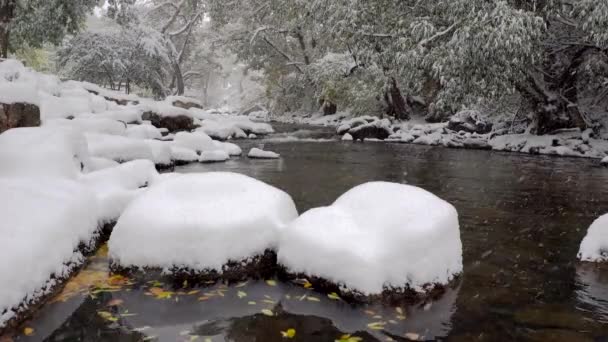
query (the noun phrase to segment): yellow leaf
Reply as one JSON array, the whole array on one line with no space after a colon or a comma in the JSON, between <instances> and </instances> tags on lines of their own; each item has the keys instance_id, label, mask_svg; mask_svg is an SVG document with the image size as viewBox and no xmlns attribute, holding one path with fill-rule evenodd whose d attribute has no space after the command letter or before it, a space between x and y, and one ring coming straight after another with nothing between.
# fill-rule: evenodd
<instances>
[{"instance_id":1,"label":"yellow leaf","mask_svg":"<svg viewBox=\"0 0 608 342\"><path fill-rule=\"evenodd\" d=\"M272 300L266 299L262 300L263 304L264 303L273 305L277 303L276 302Z\"/></svg>"},{"instance_id":2,"label":"yellow leaf","mask_svg":"<svg viewBox=\"0 0 608 342\"><path fill-rule=\"evenodd\" d=\"M199 297L198 300L199 301L204 301L209 300L210 297L206 296L201 296L203 297Z\"/></svg>"},{"instance_id":3,"label":"yellow leaf","mask_svg":"<svg viewBox=\"0 0 608 342\"><path fill-rule=\"evenodd\" d=\"M399 320L405 320L406 318L406 316L402 315L398 315L395 317Z\"/></svg>"},{"instance_id":4,"label":"yellow leaf","mask_svg":"<svg viewBox=\"0 0 608 342\"><path fill-rule=\"evenodd\" d=\"M247 293L243 291L238 291L237 294L238 298L243 298L247 296Z\"/></svg>"},{"instance_id":5,"label":"yellow leaf","mask_svg":"<svg viewBox=\"0 0 608 342\"><path fill-rule=\"evenodd\" d=\"M307 280L306 280L304 284L303 283L304 288L312 288L313 284L311 283Z\"/></svg>"},{"instance_id":6,"label":"yellow leaf","mask_svg":"<svg viewBox=\"0 0 608 342\"><path fill-rule=\"evenodd\" d=\"M34 329L30 327L27 327L23 329L23 334L26 336L32 336L34 333Z\"/></svg>"},{"instance_id":7,"label":"yellow leaf","mask_svg":"<svg viewBox=\"0 0 608 342\"><path fill-rule=\"evenodd\" d=\"M248 304L251 305L255 305L258 304L254 301L249 301Z\"/></svg>"},{"instance_id":8,"label":"yellow leaf","mask_svg":"<svg viewBox=\"0 0 608 342\"><path fill-rule=\"evenodd\" d=\"M281 334L283 338L294 338L296 334L296 330L292 328L291 328L286 331L281 331Z\"/></svg>"},{"instance_id":9,"label":"yellow leaf","mask_svg":"<svg viewBox=\"0 0 608 342\"><path fill-rule=\"evenodd\" d=\"M261 310L262 313L267 316L274 316L274 314L272 310L266 309Z\"/></svg>"},{"instance_id":10,"label":"yellow leaf","mask_svg":"<svg viewBox=\"0 0 608 342\"><path fill-rule=\"evenodd\" d=\"M370 329L375 330L383 330L386 323L384 322L372 322L374 323L370 323L366 326Z\"/></svg>"},{"instance_id":11,"label":"yellow leaf","mask_svg":"<svg viewBox=\"0 0 608 342\"><path fill-rule=\"evenodd\" d=\"M246 282L243 282L235 286L235 288L240 288L246 286L248 283L248 281L244 281Z\"/></svg>"},{"instance_id":12,"label":"yellow leaf","mask_svg":"<svg viewBox=\"0 0 608 342\"><path fill-rule=\"evenodd\" d=\"M200 292L200 290L193 290L188 292L187 291L187 295L192 295L196 294Z\"/></svg>"},{"instance_id":13,"label":"yellow leaf","mask_svg":"<svg viewBox=\"0 0 608 342\"><path fill-rule=\"evenodd\" d=\"M329 298L333 300L341 300L340 296L337 293L333 292L327 295L328 297Z\"/></svg>"},{"instance_id":14,"label":"yellow leaf","mask_svg":"<svg viewBox=\"0 0 608 342\"><path fill-rule=\"evenodd\" d=\"M371 318L377 319L381 319L384 318L380 315L376 315Z\"/></svg>"},{"instance_id":15,"label":"yellow leaf","mask_svg":"<svg viewBox=\"0 0 608 342\"><path fill-rule=\"evenodd\" d=\"M112 313L105 311L98 311L97 314L104 319L108 321L114 322L118 320L116 317L114 317Z\"/></svg>"},{"instance_id":16,"label":"yellow leaf","mask_svg":"<svg viewBox=\"0 0 608 342\"><path fill-rule=\"evenodd\" d=\"M275 280L266 280L266 283L270 286L275 286L277 285Z\"/></svg>"},{"instance_id":17,"label":"yellow leaf","mask_svg":"<svg viewBox=\"0 0 608 342\"><path fill-rule=\"evenodd\" d=\"M398 314L403 315L404 313L402 308L401 307L398 307L394 309L396 310Z\"/></svg>"},{"instance_id":18,"label":"yellow leaf","mask_svg":"<svg viewBox=\"0 0 608 342\"><path fill-rule=\"evenodd\" d=\"M212 342L212 339L211 338L207 338L206 337L205 342Z\"/></svg>"},{"instance_id":19,"label":"yellow leaf","mask_svg":"<svg viewBox=\"0 0 608 342\"><path fill-rule=\"evenodd\" d=\"M372 316L376 315L377 314L373 311L369 310L365 310L364 312L369 315Z\"/></svg>"},{"instance_id":20,"label":"yellow leaf","mask_svg":"<svg viewBox=\"0 0 608 342\"><path fill-rule=\"evenodd\" d=\"M308 301L319 302L320 302L320 299L316 297L308 296L307 299Z\"/></svg>"}]
</instances>

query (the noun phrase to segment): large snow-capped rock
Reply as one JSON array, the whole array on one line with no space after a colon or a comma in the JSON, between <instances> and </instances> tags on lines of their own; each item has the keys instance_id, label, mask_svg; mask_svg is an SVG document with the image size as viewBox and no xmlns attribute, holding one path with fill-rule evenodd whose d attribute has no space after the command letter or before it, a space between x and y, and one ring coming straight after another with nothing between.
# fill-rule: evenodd
<instances>
[{"instance_id":1,"label":"large snow-capped rock","mask_svg":"<svg viewBox=\"0 0 608 342\"><path fill-rule=\"evenodd\" d=\"M168 269L178 267L196 271L220 270L229 261L238 261L262 254L268 249L276 248L280 232L298 215L294 203L287 193L247 176L230 173L204 173L171 177L153 186L129 205L118 221L109 242L110 256L114 263L123 267L146 267Z\"/></svg>"},{"instance_id":2,"label":"large snow-capped rock","mask_svg":"<svg viewBox=\"0 0 608 342\"><path fill-rule=\"evenodd\" d=\"M88 160L87 142L82 134L70 129L65 129L57 127L50 128L42 127L32 128L15 128L0 134L0 177L16 177L57 178L76 179L82 167Z\"/></svg>"},{"instance_id":3,"label":"large snow-capped rock","mask_svg":"<svg viewBox=\"0 0 608 342\"><path fill-rule=\"evenodd\" d=\"M457 211L453 206L425 190L412 186L381 182L373 182L356 187L338 198L331 206L313 209L305 213L292 223L282 234L278 256L278 260L292 273L322 278L367 295L381 294L384 289L408 287L422 293L428 285L446 284L462 271L462 249Z\"/></svg>"},{"instance_id":4,"label":"large snow-capped rock","mask_svg":"<svg viewBox=\"0 0 608 342\"><path fill-rule=\"evenodd\" d=\"M579 260L591 262L604 262L608 261L608 215L603 215L592 223L588 230L587 234L581 243L578 255Z\"/></svg>"},{"instance_id":5,"label":"large snow-capped rock","mask_svg":"<svg viewBox=\"0 0 608 342\"><path fill-rule=\"evenodd\" d=\"M0 178L0 215L2 222L0 226L0 257L2 261L0 265L0 330L7 322L26 310L30 304L34 304L51 291L60 280L70 275L74 266L83 262L83 256L79 251L79 244L91 242L98 227L96 199L92 193L75 181L59 179L14 178L8 179Z\"/></svg>"}]
</instances>

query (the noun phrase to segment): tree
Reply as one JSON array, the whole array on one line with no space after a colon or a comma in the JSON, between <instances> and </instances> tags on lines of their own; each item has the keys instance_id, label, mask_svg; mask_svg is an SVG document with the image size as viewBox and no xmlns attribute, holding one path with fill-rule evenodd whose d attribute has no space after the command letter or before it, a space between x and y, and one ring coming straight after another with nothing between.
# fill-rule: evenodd
<instances>
[{"instance_id":1,"label":"tree","mask_svg":"<svg viewBox=\"0 0 608 342\"><path fill-rule=\"evenodd\" d=\"M125 93L130 93L133 85L149 90L157 97L164 97L167 92L165 85L168 73L167 66L171 63L166 43L161 35L155 30L140 26L133 26L128 28L120 27L99 32L86 32L69 40L58 53L58 64L64 74L70 78L85 81L93 82L117 90L124 89Z\"/></svg>"},{"instance_id":2,"label":"tree","mask_svg":"<svg viewBox=\"0 0 608 342\"><path fill-rule=\"evenodd\" d=\"M6 58L9 52L14 49L26 46L40 48L43 43L59 44L66 35L78 33L83 27L86 17L98 2L97 0L0 0L0 57Z\"/></svg>"}]
</instances>

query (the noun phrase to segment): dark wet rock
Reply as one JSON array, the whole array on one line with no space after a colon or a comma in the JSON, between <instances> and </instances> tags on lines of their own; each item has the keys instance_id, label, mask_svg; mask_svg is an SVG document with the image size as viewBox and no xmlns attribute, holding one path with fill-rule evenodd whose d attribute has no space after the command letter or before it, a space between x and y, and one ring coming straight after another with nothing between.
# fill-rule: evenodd
<instances>
[{"instance_id":1,"label":"dark wet rock","mask_svg":"<svg viewBox=\"0 0 608 342\"><path fill-rule=\"evenodd\" d=\"M203 109L203 108L198 101L194 100L188 101L185 99L178 99L180 100L175 100L172 102L173 106L180 108L187 109L195 108L199 109Z\"/></svg>"},{"instance_id":2,"label":"dark wet rock","mask_svg":"<svg viewBox=\"0 0 608 342\"><path fill-rule=\"evenodd\" d=\"M168 270L169 278L178 285L186 281L191 284L204 284L210 282L222 280L230 283L244 281L248 279L266 279L271 278L276 274L277 266L277 257L275 252L267 249L264 253L250 258L238 261L230 261L222 266L222 271L214 270L210 270L196 271L183 267L176 266ZM160 270L153 268L146 268L142 269L131 267L125 267L111 260L110 267L112 272L132 277L139 277L146 273L153 273Z\"/></svg>"},{"instance_id":3,"label":"dark wet rock","mask_svg":"<svg viewBox=\"0 0 608 342\"><path fill-rule=\"evenodd\" d=\"M332 115L337 113L337 105L333 103L329 102L325 102L323 105L323 111L324 115Z\"/></svg>"},{"instance_id":4,"label":"dark wet rock","mask_svg":"<svg viewBox=\"0 0 608 342\"><path fill-rule=\"evenodd\" d=\"M280 306L274 308L274 316L268 316L261 314L240 318L236 318L223 324L229 324L227 331L227 340L234 341L247 341L282 342L290 339L283 338L280 332L290 329L294 329L296 333L293 341L334 341L339 340L342 335L349 334L353 337L359 337L363 341L375 342L379 340L368 332L364 331L354 332L344 332L339 330L330 319L307 315L296 315L285 312L284 312ZM202 333L210 329L201 326L194 329L195 333Z\"/></svg>"},{"instance_id":5,"label":"dark wet rock","mask_svg":"<svg viewBox=\"0 0 608 342\"><path fill-rule=\"evenodd\" d=\"M426 300L435 300L440 298L446 291L448 287L452 288L458 285L460 280L459 278L455 279L452 283L446 286L437 284L427 286L426 292L417 292L407 286L399 288L393 287L385 287L381 294L373 295L366 295L358 291L350 289L343 284L337 284L321 277L309 276L305 274L295 274L290 272L283 266L279 266L278 271L278 277L281 281L299 283L310 283L312 288L316 291L325 294L330 294L334 293L347 302L356 303L368 303L381 302L391 306L400 305L410 305L422 302Z\"/></svg>"},{"instance_id":6,"label":"dark wet rock","mask_svg":"<svg viewBox=\"0 0 608 342\"><path fill-rule=\"evenodd\" d=\"M40 115L40 110L38 106L32 104L24 103L4 104L0 103L0 133L12 128L25 127L33 127L40 126L41 122Z\"/></svg>"},{"instance_id":7,"label":"dark wet rock","mask_svg":"<svg viewBox=\"0 0 608 342\"><path fill-rule=\"evenodd\" d=\"M194 124L193 118L185 115L170 115L166 116L150 111L146 111L148 112L143 113L142 118L144 120L150 121L152 125L158 128L163 129L167 129L170 133L174 133L184 131L193 131L196 127Z\"/></svg>"},{"instance_id":8,"label":"dark wet rock","mask_svg":"<svg viewBox=\"0 0 608 342\"><path fill-rule=\"evenodd\" d=\"M448 129L458 132L462 131L471 133L484 134L490 133L492 130L493 124L483 119L482 115L478 111L470 110L467 110L459 112L451 117L448 123Z\"/></svg>"}]
</instances>

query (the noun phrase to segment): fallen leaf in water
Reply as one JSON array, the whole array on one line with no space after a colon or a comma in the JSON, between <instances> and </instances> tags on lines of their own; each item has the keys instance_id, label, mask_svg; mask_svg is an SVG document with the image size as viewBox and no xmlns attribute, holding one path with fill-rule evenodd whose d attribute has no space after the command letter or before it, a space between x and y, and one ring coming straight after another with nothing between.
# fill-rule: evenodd
<instances>
[{"instance_id":1,"label":"fallen leaf in water","mask_svg":"<svg viewBox=\"0 0 608 342\"><path fill-rule=\"evenodd\" d=\"M334 341L336 342L359 342L363 340L361 337L352 336L349 334L345 334L347 335L343 335L338 339Z\"/></svg>"},{"instance_id":2,"label":"fallen leaf in water","mask_svg":"<svg viewBox=\"0 0 608 342\"><path fill-rule=\"evenodd\" d=\"M255 305L258 304L254 301L249 301L248 304L251 305Z\"/></svg>"},{"instance_id":3,"label":"fallen leaf in water","mask_svg":"<svg viewBox=\"0 0 608 342\"><path fill-rule=\"evenodd\" d=\"M243 298L247 296L247 293L243 291L238 291L237 294L238 298Z\"/></svg>"},{"instance_id":4,"label":"fallen leaf in water","mask_svg":"<svg viewBox=\"0 0 608 342\"><path fill-rule=\"evenodd\" d=\"M151 328L150 326L144 326L142 327L133 329L133 331L137 332L141 332L147 330Z\"/></svg>"},{"instance_id":5,"label":"fallen leaf in water","mask_svg":"<svg viewBox=\"0 0 608 342\"><path fill-rule=\"evenodd\" d=\"M371 318L377 319L381 319L384 318L380 315L376 315Z\"/></svg>"},{"instance_id":6,"label":"fallen leaf in water","mask_svg":"<svg viewBox=\"0 0 608 342\"><path fill-rule=\"evenodd\" d=\"M281 331L281 334L283 338L294 338L296 334L296 330L292 328L291 328L286 331Z\"/></svg>"},{"instance_id":7,"label":"fallen leaf in water","mask_svg":"<svg viewBox=\"0 0 608 342\"><path fill-rule=\"evenodd\" d=\"M386 324L386 322L372 322L374 323L370 323L366 326L370 329L375 330L383 330Z\"/></svg>"},{"instance_id":8,"label":"fallen leaf in water","mask_svg":"<svg viewBox=\"0 0 608 342\"><path fill-rule=\"evenodd\" d=\"M303 285L303 287L309 289L310 287L311 289L313 285L314 284L310 283L307 279Z\"/></svg>"},{"instance_id":9,"label":"fallen leaf in water","mask_svg":"<svg viewBox=\"0 0 608 342\"><path fill-rule=\"evenodd\" d=\"M266 309L261 310L262 313L267 316L274 316L274 314L272 310Z\"/></svg>"},{"instance_id":10,"label":"fallen leaf in water","mask_svg":"<svg viewBox=\"0 0 608 342\"><path fill-rule=\"evenodd\" d=\"M157 336L147 336L143 338L143 341L149 341L157 338Z\"/></svg>"},{"instance_id":11,"label":"fallen leaf in water","mask_svg":"<svg viewBox=\"0 0 608 342\"><path fill-rule=\"evenodd\" d=\"M194 290L190 291L186 293L188 295L192 295L197 294L201 291L199 290Z\"/></svg>"},{"instance_id":12,"label":"fallen leaf in water","mask_svg":"<svg viewBox=\"0 0 608 342\"><path fill-rule=\"evenodd\" d=\"M169 291L165 291L164 289L158 287L154 287L149 289L149 292L157 298L155 299L170 299L174 293Z\"/></svg>"},{"instance_id":13,"label":"fallen leaf in water","mask_svg":"<svg viewBox=\"0 0 608 342\"><path fill-rule=\"evenodd\" d=\"M30 327L25 327L23 330L23 334L26 336L32 336L34 333L34 329Z\"/></svg>"},{"instance_id":14,"label":"fallen leaf in water","mask_svg":"<svg viewBox=\"0 0 608 342\"><path fill-rule=\"evenodd\" d=\"M406 318L406 316L402 315L398 315L395 317L399 320L405 320Z\"/></svg>"},{"instance_id":15,"label":"fallen leaf in water","mask_svg":"<svg viewBox=\"0 0 608 342\"><path fill-rule=\"evenodd\" d=\"M105 320L112 322L115 322L119 319L113 316L115 315L107 311L97 311L97 314L102 318Z\"/></svg>"},{"instance_id":16,"label":"fallen leaf in water","mask_svg":"<svg viewBox=\"0 0 608 342\"><path fill-rule=\"evenodd\" d=\"M403 315L403 309L400 307L396 307L395 310L396 310L398 314Z\"/></svg>"},{"instance_id":17,"label":"fallen leaf in water","mask_svg":"<svg viewBox=\"0 0 608 342\"><path fill-rule=\"evenodd\" d=\"M190 334L190 331L188 330L183 330L185 331L182 331L178 334L181 336L185 336Z\"/></svg>"},{"instance_id":18,"label":"fallen leaf in water","mask_svg":"<svg viewBox=\"0 0 608 342\"><path fill-rule=\"evenodd\" d=\"M191 335L189 339L189 341L197 341L195 340L199 339L200 336L196 335Z\"/></svg>"},{"instance_id":19,"label":"fallen leaf in water","mask_svg":"<svg viewBox=\"0 0 608 342\"><path fill-rule=\"evenodd\" d=\"M420 340L420 335L416 333L407 333L404 335L407 339L416 341Z\"/></svg>"},{"instance_id":20,"label":"fallen leaf in water","mask_svg":"<svg viewBox=\"0 0 608 342\"><path fill-rule=\"evenodd\" d=\"M369 310L365 310L364 312L369 315L372 316L376 315L377 314L373 311Z\"/></svg>"},{"instance_id":21,"label":"fallen leaf in water","mask_svg":"<svg viewBox=\"0 0 608 342\"><path fill-rule=\"evenodd\" d=\"M159 280L151 280L153 281L148 281L148 284L151 284L152 287L158 287L163 286L163 283L158 281Z\"/></svg>"},{"instance_id":22,"label":"fallen leaf in water","mask_svg":"<svg viewBox=\"0 0 608 342\"><path fill-rule=\"evenodd\" d=\"M123 304L124 302L123 300L119 299L113 299L107 303L107 306L111 307L112 306L119 306Z\"/></svg>"},{"instance_id":23,"label":"fallen leaf in water","mask_svg":"<svg viewBox=\"0 0 608 342\"><path fill-rule=\"evenodd\" d=\"M270 286L276 286L277 284L275 280L266 280L266 283Z\"/></svg>"},{"instance_id":24,"label":"fallen leaf in water","mask_svg":"<svg viewBox=\"0 0 608 342\"><path fill-rule=\"evenodd\" d=\"M341 300L341 298L337 293L333 292L327 295L328 297L329 298L333 300Z\"/></svg>"},{"instance_id":25,"label":"fallen leaf in water","mask_svg":"<svg viewBox=\"0 0 608 342\"><path fill-rule=\"evenodd\" d=\"M202 296L198 298L198 301L206 301L210 299L210 297L206 296Z\"/></svg>"},{"instance_id":26,"label":"fallen leaf in water","mask_svg":"<svg viewBox=\"0 0 608 342\"><path fill-rule=\"evenodd\" d=\"M247 281L240 283L235 286L235 288L240 288L246 286L248 283L248 281Z\"/></svg>"},{"instance_id":27,"label":"fallen leaf in water","mask_svg":"<svg viewBox=\"0 0 608 342\"><path fill-rule=\"evenodd\" d=\"M307 299L308 301L319 302L320 302L320 299L316 297L310 296L308 296Z\"/></svg>"},{"instance_id":28,"label":"fallen leaf in water","mask_svg":"<svg viewBox=\"0 0 608 342\"><path fill-rule=\"evenodd\" d=\"M277 303L276 302L272 300L268 299L265 299L261 301L264 303L273 305Z\"/></svg>"}]
</instances>

